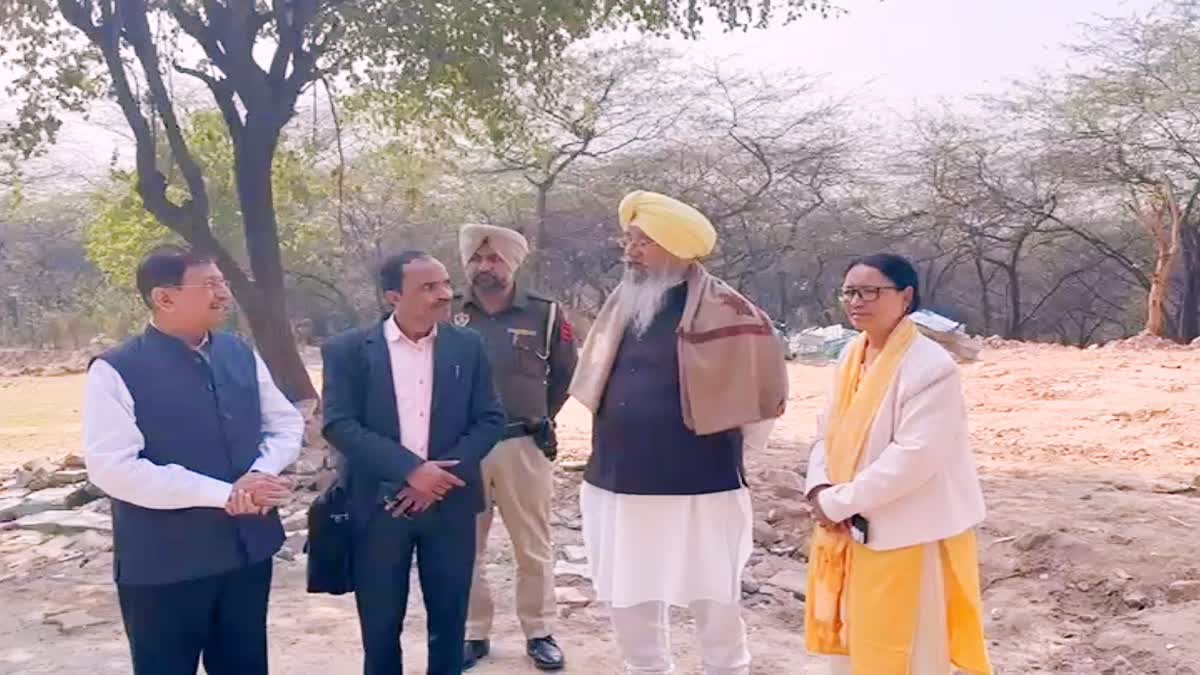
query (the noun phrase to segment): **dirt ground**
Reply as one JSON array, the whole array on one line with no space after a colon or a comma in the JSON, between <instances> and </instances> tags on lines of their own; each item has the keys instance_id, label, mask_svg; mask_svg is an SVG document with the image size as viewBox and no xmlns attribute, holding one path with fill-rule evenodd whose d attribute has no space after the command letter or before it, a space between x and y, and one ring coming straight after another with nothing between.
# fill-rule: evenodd
<instances>
[{"instance_id":1,"label":"dirt ground","mask_svg":"<svg viewBox=\"0 0 1200 675\"><path fill-rule=\"evenodd\" d=\"M1200 673L1200 582L1200 558L1200 403L1200 350L1107 349L1083 351L1044 346L1006 346L985 350L981 362L964 366L975 446L983 472L990 512L980 538L991 654L998 673L1088 673L1180 675ZM38 534L0 531L0 673L104 675L129 672L107 554L81 555L53 550L54 542ZM747 573L745 601L755 672L794 675L825 672L820 660L804 656L802 645L803 604L779 581L781 573L802 570L809 522L793 493L831 372L827 367L791 365L792 397L787 415L775 430L769 451L748 461L757 514L770 536L757 550ZM302 559L278 562L270 622L273 673L360 673L358 634L352 598L305 595ZM57 457L78 447L81 375L0 377L0 475L33 456ZM512 558L503 529L497 526L486 558L500 607L491 658L473 671L483 675L535 672L523 657L523 641L512 613ZM575 673L619 673L620 663L602 606L564 608L556 634ZM578 473L559 471L555 530L559 547L579 544ZM588 432L587 413L572 405L560 420L566 462L586 457ZM675 619L675 651L681 673L699 673L695 641L684 614ZM411 672L423 672L423 619L415 599L405 639ZM57 612L83 608L88 626L65 630L47 620ZM560 578L559 585L587 586L581 578Z\"/></svg>"}]
</instances>

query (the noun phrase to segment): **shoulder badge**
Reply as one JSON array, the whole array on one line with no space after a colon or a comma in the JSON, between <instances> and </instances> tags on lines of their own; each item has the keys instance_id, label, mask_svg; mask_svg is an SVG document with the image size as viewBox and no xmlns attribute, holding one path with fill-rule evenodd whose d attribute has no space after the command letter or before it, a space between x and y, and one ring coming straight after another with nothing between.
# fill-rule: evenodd
<instances>
[{"instance_id":1,"label":"shoulder badge","mask_svg":"<svg viewBox=\"0 0 1200 675\"><path fill-rule=\"evenodd\" d=\"M452 318L453 324L458 327L466 327L470 322L470 316L465 312L458 312Z\"/></svg>"}]
</instances>

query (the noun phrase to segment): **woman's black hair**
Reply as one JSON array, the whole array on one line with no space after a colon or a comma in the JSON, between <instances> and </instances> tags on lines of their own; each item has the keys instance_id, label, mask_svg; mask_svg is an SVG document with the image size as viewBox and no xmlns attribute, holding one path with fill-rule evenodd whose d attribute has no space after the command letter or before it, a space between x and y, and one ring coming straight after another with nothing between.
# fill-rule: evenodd
<instances>
[{"instance_id":1,"label":"woman's black hair","mask_svg":"<svg viewBox=\"0 0 1200 675\"><path fill-rule=\"evenodd\" d=\"M875 269L885 276L901 291L911 288L913 292L913 299L908 309L909 314L920 309L921 303L918 272L909 260L902 256L893 254L880 253L853 260L847 268L846 273L855 267L862 265Z\"/></svg>"}]
</instances>

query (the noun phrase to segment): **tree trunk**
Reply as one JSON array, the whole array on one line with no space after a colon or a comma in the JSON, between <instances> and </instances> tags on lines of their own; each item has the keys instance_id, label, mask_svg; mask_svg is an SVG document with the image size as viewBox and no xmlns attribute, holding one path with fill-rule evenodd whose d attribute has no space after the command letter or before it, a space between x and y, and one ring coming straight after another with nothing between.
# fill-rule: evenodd
<instances>
[{"instance_id":1,"label":"tree trunk","mask_svg":"<svg viewBox=\"0 0 1200 675\"><path fill-rule=\"evenodd\" d=\"M235 169L248 255L254 290L249 297L239 298L253 331L255 342L277 385L292 402L317 398L317 394L300 355L287 310L284 275L273 196L271 172L275 146L279 133L247 126L243 141L236 150Z\"/></svg>"},{"instance_id":2,"label":"tree trunk","mask_svg":"<svg viewBox=\"0 0 1200 675\"><path fill-rule=\"evenodd\" d=\"M977 255L974 258L974 265L979 284L981 299L981 308L984 322L983 331L985 335L991 335L993 320L990 293L987 276L984 269L984 262L981 256Z\"/></svg>"},{"instance_id":3,"label":"tree trunk","mask_svg":"<svg viewBox=\"0 0 1200 675\"><path fill-rule=\"evenodd\" d=\"M1148 204L1143 204L1134 193L1133 211L1151 236L1155 245L1156 257L1147 304L1147 319L1144 332L1150 335L1162 337L1166 336L1166 304L1172 266L1179 251L1181 235L1181 213L1167 182L1152 191Z\"/></svg>"},{"instance_id":4,"label":"tree trunk","mask_svg":"<svg viewBox=\"0 0 1200 675\"><path fill-rule=\"evenodd\" d=\"M1022 302L1019 271L1014 259L1013 264L1005 266L1005 272L1008 279L1009 313L1009 324L1006 337L1013 340L1022 340L1024 322L1021 315Z\"/></svg>"},{"instance_id":5,"label":"tree trunk","mask_svg":"<svg viewBox=\"0 0 1200 675\"><path fill-rule=\"evenodd\" d=\"M1179 336L1183 342L1189 343L1200 337L1200 225L1194 224L1183 232L1181 246L1184 275L1184 283L1179 316Z\"/></svg>"},{"instance_id":6,"label":"tree trunk","mask_svg":"<svg viewBox=\"0 0 1200 675\"><path fill-rule=\"evenodd\" d=\"M533 227L527 238L532 252L525 264L528 277L536 287L542 284L546 268L544 241L548 206L548 194L552 187L551 183L536 184L536 192L535 215Z\"/></svg>"},{"instance_id":7,"label":"tree trunk","mask_svg":"<svg viewBox=\"0 0 1200 675\"><path fill-rule=\"evenodd\" d=\"M783 270L778 270L777 274L779 297L779 313L777 320L786 323L789 321L789 309L788 286L787 272Z\"/></svg>"}]
</instances>

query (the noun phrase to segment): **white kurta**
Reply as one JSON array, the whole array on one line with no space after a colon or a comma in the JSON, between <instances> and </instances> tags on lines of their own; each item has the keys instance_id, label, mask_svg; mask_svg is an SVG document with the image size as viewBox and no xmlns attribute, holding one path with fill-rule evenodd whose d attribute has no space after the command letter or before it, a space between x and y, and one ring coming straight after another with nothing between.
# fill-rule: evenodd
<instances>
[{"instance_id":1,"label":"white kurta","mask_svg":"<svg viewBox=\"0 0 1200 675\"><path fill-rule=\"evenodd\" d=\"M580 496L584 539L598 601L622 608L649 602L661 602L684 607L699 599L731 604L741 600L741 574L752 552L752 508L749 490L743 489L700 495L635 495L614 493L583 482Z\"/></svg>"},{"instance_id":2,"label":"white kurta","mask_svg":"<svg viewBox=\"0 0 1200 675\"><path fill-rule=\"evenodd\" d=\"M642 495L618 494L583 482L580 497L584 541L590 563L597 600L618 608L659 601L684 608L699 599L734 605L741 601L741 575L753 550L753 512L749 490L743 489L699 495ZM742 427L744 456L763 452L776 420L766 420Z\"/></svg>"}]
</instances>

